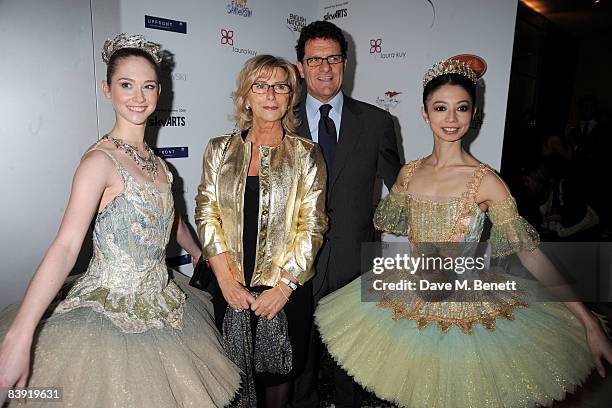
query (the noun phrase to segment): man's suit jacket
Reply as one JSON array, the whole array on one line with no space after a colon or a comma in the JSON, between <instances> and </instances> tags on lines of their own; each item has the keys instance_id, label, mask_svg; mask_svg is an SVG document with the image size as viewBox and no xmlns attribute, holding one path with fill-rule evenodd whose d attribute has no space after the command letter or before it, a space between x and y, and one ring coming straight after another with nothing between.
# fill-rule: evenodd
<instances>
[{"instance_id":1,"label":"man's suit jacket","mask_svg":"<svg viewBox=\"0 0 612 408\"><path fill-rule=\"evenodd\" d=\"M373 197L376 178L381 177L390 190L401 167L393 121L389 113L372 105L344 96L339 137L333 169L327 169L330 174L327 190L327 212L329 219L329 228L316 262L316 271L313 283L313 291L317 299L347 284L361 274L361 243L374 240L373 214L374 210ZM300 136L312 139L309 128L304 100L298 109L301 125L298 131Z\"/></svg>"}]
</instances>

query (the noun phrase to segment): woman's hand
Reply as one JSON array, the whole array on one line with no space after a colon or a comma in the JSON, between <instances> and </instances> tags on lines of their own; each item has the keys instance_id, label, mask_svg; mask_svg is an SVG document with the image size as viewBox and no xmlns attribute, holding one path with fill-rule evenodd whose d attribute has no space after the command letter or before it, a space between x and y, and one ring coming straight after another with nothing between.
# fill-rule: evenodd
<instances>
[{"instance_id":1,"label":"woman's hand","mask_svg":"<svg viewBox=\"0 0 612 408\"><path fill-rule=\"evenodd\" d=\"M230 307L231 307L235 310L244 310L249 308L255 301L255 299L247 289L233 278L227 278L229 279L219 280L219 285L224 298Z\"/></svg>"},{"instance_id":2,"label":"woman's hand","mask_svg":"<svg viewBox=\"0 0 612 408\"><path fill-rule=\"evenodd\" d=\"M7 388L15 387L20 388L25 388L29 374L30 357L31 341L26 341L13 338L7 334L0 348L0 406L6 397Z\"/></svg>"},{"instance_id":3,"label":"woman's hand","mask_svg":"<svg viewBox=\"0 0 612 408\"><path fill-rule=\"evenodd\" d=\"M605 378L606 372L602 361L602 357L612 365L612 345L604 332L598 322L593 325L587 326L586 331L587 343L595 362L595 366L599 374L603 378Z\"/></svg>"},{"instance_id":4,"label":"woman's hand","mask_svg":"<svg viewBox=\"0 0 612 408\"><path fill-rule=\"evenodd\" d=\"M290 296L291 290L287 288L282 289L278 286L273 287L273 288L263 291L261 295L251 304L251 308L257 316L261 316L266 318L269 320L273 319L280 310L284 307L287 302L287 297ZM285 295L280 291L284 290Z\"/></svg>"}]
</instances>

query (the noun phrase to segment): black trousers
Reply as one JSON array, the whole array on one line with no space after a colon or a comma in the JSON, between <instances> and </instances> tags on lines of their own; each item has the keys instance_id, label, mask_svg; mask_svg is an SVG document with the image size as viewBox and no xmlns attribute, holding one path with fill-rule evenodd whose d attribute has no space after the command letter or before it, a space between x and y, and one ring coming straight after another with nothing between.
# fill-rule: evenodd
<instances>
[{"instance_id":1,"label":"black trousers","mask_svg":"<svg viewBox=\"0 0 612 408\"><path fill-rule=\"evenodd\" d=\"M321 341L320 336L315 324L313 323L311 330L310 339L305 367L302 373L294 379L293 393L290 405L291 408L318 408L319 404L319 396L317 392L319 368L322 352L325 346ZM361 407L363 396L363 390L334 360L333 365L334 393L334 403L337 408L354 408ZM332 291L325 278L322 286L313 294L315 307L318 304L319 300ZM328 266L333 268L333 264Z\"/></svg>"}]
</instances>

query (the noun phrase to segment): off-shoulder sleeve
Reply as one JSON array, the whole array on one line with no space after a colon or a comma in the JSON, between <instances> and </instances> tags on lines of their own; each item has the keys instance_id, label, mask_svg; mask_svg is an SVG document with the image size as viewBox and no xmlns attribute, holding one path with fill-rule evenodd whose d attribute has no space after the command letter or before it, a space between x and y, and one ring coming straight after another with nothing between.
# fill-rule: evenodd
<instances>
[{"instance_id":1,"label":"off-shoulder sleeve","mask_svg":"<svg viewBox=\"0 0 612 408\"><path fill-rule=\"evenodd\" d=\"M376 229L396 235L409 236L409 227L407 221L408 210L407 199L407 195L394 186L391 190L389 194L380 201L377 207L374 218L374 224Z\"/></svg>"},{"instance_id":2,"label":"off-shoulder sleeve","mask_svg":"<svg viewBox=\"0 0 612 408\"><path fill-rule=\"evenodd\" d=\"M488 210L488 215L493 225L492 227L489 241L492 247L492 257L499 257L511 254L524 250L533 251L539 244L539 236L536 230L523 218L518 214L516 202L512 196L508 196L507 198L490 206Z\"/></svg>"}]
</instances>

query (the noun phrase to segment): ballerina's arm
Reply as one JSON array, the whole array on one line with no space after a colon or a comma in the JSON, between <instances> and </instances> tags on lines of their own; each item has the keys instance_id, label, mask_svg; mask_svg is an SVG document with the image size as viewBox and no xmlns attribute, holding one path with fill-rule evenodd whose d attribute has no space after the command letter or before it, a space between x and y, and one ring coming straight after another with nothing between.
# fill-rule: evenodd
<instances>
[{"instance_id":1,"label":"ballerina's arm","mask_svg":"<svg viewBox=\"0 0 612 408\"><path fill-rule=\"evenodd\" d=\"M85 155L75 173L69 201L57 235L44 256L29 285L13 322L9 328L0 347L0 389L13 386L24 387L28 378L30 353L34 333L37 325L45 311L61 287L77 259L82 243L91 221L98 208L102 196L107 188L112 191L121 191L122 187L117 185L121 180L110 158L100 151L91 151ZM4 400L4 395L0 395L0 402Z\"/></svg>"},{"instance_id":2,"label":"ballerina's arm","mask_svg":"<svg viewBox=\"0 0 612 408\"><path fill-rule=\"evenodd\" d=\"M596 369L603 378L606 374L602 361L602 357L612 364L612 345L601 327L597 318L586 308L582 302L563 302L570 311L581 323L585 327L587 341L595 362ZM539 281L549 288L556 288L553 290L564 298L575 297L572 291L556 268L544 253L536 247L529 249L520 249L517 253L518 258L526 269ZM501 178L490 170L484 177L476 200L483 209L489 209L496 204L509 199L510 193L508 188Z\"/></svg>"}]
</instances>

